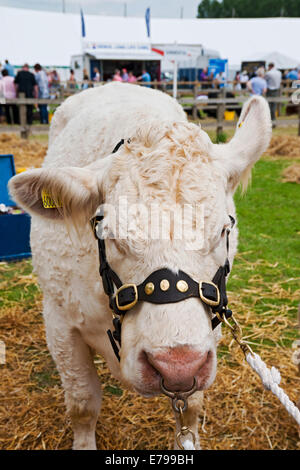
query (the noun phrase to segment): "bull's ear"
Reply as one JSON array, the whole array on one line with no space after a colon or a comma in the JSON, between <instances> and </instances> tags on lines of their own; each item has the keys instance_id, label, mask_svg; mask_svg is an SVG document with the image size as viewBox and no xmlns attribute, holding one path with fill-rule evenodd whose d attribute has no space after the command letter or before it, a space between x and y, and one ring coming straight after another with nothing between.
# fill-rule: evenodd
<instances>
[{"instance_id":1,"label":"bull's ear","mask_svg":"<svg viewBox=\"0 0 300 470\"><path fill-rule=\"evenodd\" d=\"M234 191L237 186L240 182L245 186L250 175L252 167L262 154L268 147L271 138L272 126L270 112L268 102L262 97L256 96L251 98L244 104L234 137L226 144L218 144L214 145L214 152L215 156L225 170L228 178L228 189Z\"/></svg>"},{"instance_id":2,"label":"bull's ear","mask_svg":"<svg viewBox=\"0 0 300 470\"><path fill-rule=\"evenodd\" d=\"M71 167L63 167L61 168L52 168L28 170L13 177L9 182L9 188L12 198L22 207L28 212L32 214L37 214L47 218L58 219L65 217L75 219L82 216L88 219L93 215L98 206L102 203L101 187L101 183L98 172L94 171L87 167L83 168Z\"/></svg>"}]
</instances>

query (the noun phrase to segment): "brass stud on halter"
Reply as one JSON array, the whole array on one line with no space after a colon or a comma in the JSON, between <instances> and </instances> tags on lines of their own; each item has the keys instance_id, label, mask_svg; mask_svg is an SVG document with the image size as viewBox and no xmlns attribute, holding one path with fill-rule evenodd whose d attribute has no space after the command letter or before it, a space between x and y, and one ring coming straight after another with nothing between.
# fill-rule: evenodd
<instances>
[{"instance_id":1,"label":"brass stud on halter","mask_svg":"<svg viewBox=\"0 0 300 470\"><path fill-rule=\"evenodd\" d=\"M169 289L170 285L169 281L167 279L163 279L162 281L161 279L160 285L160 289L165 292L166 291Z\"/></svg>"},{"instance_id":2,"label":"brass stud on halter","mask_svg":"<svg viewBox=\"0 0 300 470\"><path fill-rule=\"evenodd\" d=\"M150 295L154 292L155 288L154 284L152 282L148 282L150 283L147 283L144 289L144 290L146 294L146 295Z\"/></svg>"},{"instance_id":3,"label":"brass stud on halter","mask_svg":"<svg viewBox=\"0 0 300 470\"><path fill-rule=\"evenodd\" d=\"M183 280L179 280L176 285L177 290L180 292L187 292L189 287L187 282Z\"/></svg>"}]
</instances>

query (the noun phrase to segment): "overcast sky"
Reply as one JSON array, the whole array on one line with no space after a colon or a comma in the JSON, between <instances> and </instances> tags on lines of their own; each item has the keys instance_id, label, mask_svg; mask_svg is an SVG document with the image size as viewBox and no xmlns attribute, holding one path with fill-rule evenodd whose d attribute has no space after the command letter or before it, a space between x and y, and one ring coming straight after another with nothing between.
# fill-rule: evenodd
<instances>
[{"instance_id":1,"label":"overcast sky","mask_svg":"<svg viewBox=\"0 0 300 470\"><path fill-rule=\"evenodd\" d=\"M74 13L79 11L81 5L85 14L94 14L124 16L127 12L127 16L144 16L147 7L151 7L151 16L156 17L174 17L195 18L197 14L197 7L201 0L0 0L0 6L5 6L53 11L63 11L64 8L66 12Z\"/></svg>"}]
</instances>

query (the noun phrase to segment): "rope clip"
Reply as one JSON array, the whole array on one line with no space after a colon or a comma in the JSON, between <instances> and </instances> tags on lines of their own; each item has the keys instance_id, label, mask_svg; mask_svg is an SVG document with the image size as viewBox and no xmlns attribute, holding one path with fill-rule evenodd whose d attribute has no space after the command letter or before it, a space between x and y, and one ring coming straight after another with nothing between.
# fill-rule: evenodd
<instances>
[{"instance_id":1,"label":"rope clip","mask_svg":"<svg viewBox=\"0 0 300 470\"><path fill-rule=\"evenodd\" d=\"M247 342L242 339L242 330L238 322L234 316L233 313L230 317L230 321L222 312L217 314L216 314L219 320L223 323L230 329L231 333L231 334L234 339L238 344L243 352L245 357L249 353L253 356L254 354L251 348L248 344Z\"/></svg>"}]
</instances>

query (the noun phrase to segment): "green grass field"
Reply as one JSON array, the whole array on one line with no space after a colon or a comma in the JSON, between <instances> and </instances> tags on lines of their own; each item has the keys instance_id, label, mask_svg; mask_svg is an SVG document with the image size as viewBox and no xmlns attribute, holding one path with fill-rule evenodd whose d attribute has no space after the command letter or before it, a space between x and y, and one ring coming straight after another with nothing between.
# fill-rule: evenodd
<instances>
[{"instance_id":1,"label":"green grass field","mask_svg":"<svg viewBox=\"0 0 300 470\"><path fill-rule=\"evenodd\" d=\"M258 162L253 171L252 181L245 195L238 191L235 198L239 225L239 253L246 253L242 259L255 263L258 259L262 259L274 266L269 269L260 268L257 274L262 275L265 281L283 281L297 276L299 282L300 268L300 255L299 251L300 231L299 202L300 193L299 186L293 183L282 183L281 174L284 168L293 163L286 160L273 160L265 158ZM243 263L238 259L235 270L239 272L241 281L247 282L249 278L247 274L243 269ZM233 288L239 288L239 283L232 280L230 284ZM290 286L295 288L300 283L296 281L291 281Z\"/></svg>"},{"instance_id":2,"label":"green grass field","mask_svg":"<svg viewBox=\"0 0 300 470\"><path fill-rule=\"evenodd\" d=\"M251 345L258 343L264 346L278 343L290 348L293 341L299 336L299 330L295 328L297 321L297 310L299 302L300 258L300 221L299 212L300 190L299 185L292 183L284 183L281 179L282 170L293 162L282 159L271 159L266 157L257 163L253 171L252 182L246 194L242 195L239 190L235 196L239 228L239 253L235 260L232 275L229 280L228 289L238 296L243 308L247 305L256 315L256 327L268 329L271 322L275 321L279 323L288 319L288 325L277 332L276 337L263 337L260 333ZM252 330L254 326L249 320L243 331L249 335L255 337ZM240 322L243 326L243 311L238 313Z\"/></svg>"}]
</instances>

